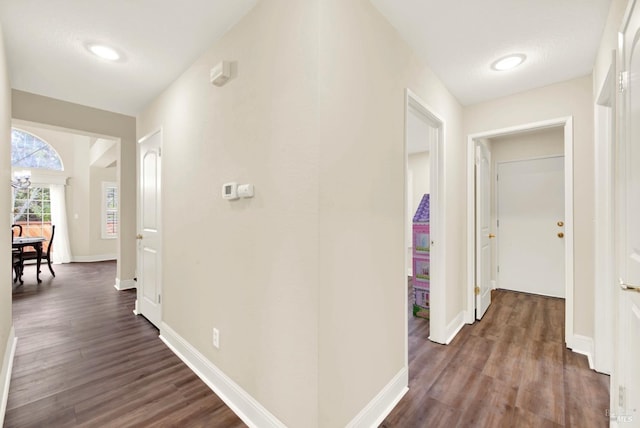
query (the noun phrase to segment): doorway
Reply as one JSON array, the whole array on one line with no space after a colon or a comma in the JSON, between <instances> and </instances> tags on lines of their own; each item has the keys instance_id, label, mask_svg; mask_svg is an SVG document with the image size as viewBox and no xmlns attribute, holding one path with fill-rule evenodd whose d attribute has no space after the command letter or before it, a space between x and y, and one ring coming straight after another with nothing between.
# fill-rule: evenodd
<instances>
[{"instance_id":1,"label":"doorway","mask_svg":"<svg viewBox=\"0 0 640 428\"><path fill-rule=\"evenodd\" d=\"M415 207L419 204L424 194L428 189L429 199L429 224L430 229L428 241L429 253L429 291L429 340L439 343L447 343L444 305L445 297L443 288L444 266L444 248L443 233L444 229L441 199L443 180L441 176L444 133L444 122L431 108L407 88L405 100L405 243L405 270L402 283L406 285L406 279L412 265L411 247L413 243L411 232ZM405 354L408 359L408 326L405 322ZM409 301L405 300L405 308L409 306Z\"/></svg>"},{"instance_id":2,"label":"doorway","mask_svg":"<svg viewBox=\"0 0 640 428\"><path fill-rule=\"evenodd\" d=\"M575 349L573 327L573 166L573 148L572 117L566 117L471 135L468 138L467 194L468 200L467 222L468 228L468 257L467 318L471 323L476 317L476 292L478 283L476 270L477 264L476 237L478 232L476 224L476 201L479 196L475 177L477 145L491 141L493 146L492 155L494 165L511 156L511 160L520 160L558 155L563 156L561 163L565 173L559 183L563 186L564 196L561 204L564 208L564 218L554 220L552 227L558 228L557 224L562 223L562 238L564 245L561 255L564 261L564 273L562 283L565 296L565 340L568 347L580 352L579 348ZM554 132L559 134L562 147L554 149L553 143L549 143L549 153L527 153L505 142L519 135L524 138L536 138ZM498 269L499 228L497 220L497 198L493 197L492 208L496 215L492 217L491 234L497 236L492 245L492 262L490 279L492 287L500 287ZM497 179L492 182L492 194L497 195ZM541 146L528 145L539 150ZM502 142L503 147L496 150ZM554 229L553 233L560 233Z\"/></svg>"}]
</instances>

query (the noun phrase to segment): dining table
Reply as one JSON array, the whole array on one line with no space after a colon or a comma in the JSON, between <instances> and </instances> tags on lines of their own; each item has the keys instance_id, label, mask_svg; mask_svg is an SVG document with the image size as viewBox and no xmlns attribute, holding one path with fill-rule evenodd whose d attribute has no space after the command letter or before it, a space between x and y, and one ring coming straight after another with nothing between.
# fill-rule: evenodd
<instances>
[{"instance_id":1,"label":"dining table","mask_svg":"<svg viewBox=\"0 0 640 428\"><path fill-rule=\"evenodd\" d=\"M23 250L26 247L32 247L36 251L37 257L36 261L37 267L37 282L40 283L43 281L40 278L40 271L43 248L43 242L47 239L41 236L39 237L26 236L24 237L14 237L12 243L12 248Z\"/></svg>"}]
</instances>

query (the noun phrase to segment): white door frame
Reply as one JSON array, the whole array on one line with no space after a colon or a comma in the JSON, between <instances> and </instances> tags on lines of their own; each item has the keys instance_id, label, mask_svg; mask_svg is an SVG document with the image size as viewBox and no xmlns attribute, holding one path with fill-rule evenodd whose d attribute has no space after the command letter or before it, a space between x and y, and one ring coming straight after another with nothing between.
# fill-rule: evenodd
<instances>
[{"instance_id":1,"label":"white door frame","mask_svg":"<svg viewBox=\"0 0 640 428\"><path fill-rule=\"evenodd\" d=\"M597 372L611 374L613 367L615 287L616 282L615 267L615 230L614 226L615 212L615 148L616 76L616 53L614 49L608 72L595 104L595 213L595 258L598 262L594 264L595 289L594 316L594 367Z\"/></svg>"},{"instance_id":2,"label":"white door frame","mask_svg":"<svg viewBox=\"0 0 640 428\"><path fill-rule=\"evenodd\" d=\"M591 350L586 349L582 341L577 340L574 333L574 227L573 214L573 116L564 117L472 134L468 136L467 153L467 292L466 323L471 324L475 321L475 297L474 293L475 281L475 194L475 176L474 172L475 158L475 140L484 139L553 127L564 127L564 157L565 213L565 286L566 290L565 305L565 341L568 347L577 352L590 354Z\"/></svg>"},{"instance_id":3,"label":"white door frame","mask_svg":"<svg viewBox=\"0 0 640 428\"><path fill-rule=\"evenodd\" d=\"M446 304L445 275L445 250L446 240L445 236L444 195L445 184L444 155L444 145L446 128L445 121L429 106L425 103L413 92L408 87L405 91L405 105L404 190L404 222L403 237L409 227L407 214L408 188L407 178L408 172L408 140L407 135L408 119L410 110L418 112L433 127L438 129L438 139L430 148L430 200L431 204L430 215L430 237L431 241L430 264L431 273L430 292L430 333L429 340L437 343L446 344L452 339L447 337L445 313ZM403 320L405 327L405 361L408 361L408 324L406 320L406 309L408 305L408 296L406 290L406 268L403 270L402 284L405 284L403 289L404 295ZM405 258L404 267L408 266L406 245L402 250Z\"/></svg>"}]
</instances>

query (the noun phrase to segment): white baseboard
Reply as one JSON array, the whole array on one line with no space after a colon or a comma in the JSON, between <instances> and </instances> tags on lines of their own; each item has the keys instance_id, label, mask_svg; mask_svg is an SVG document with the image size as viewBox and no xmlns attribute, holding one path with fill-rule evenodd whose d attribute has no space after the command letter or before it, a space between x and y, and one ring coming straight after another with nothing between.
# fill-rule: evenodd
<instances>
[{"instance_id":1,"label":"white baseboard","mask_svg":"<svg viewBox=\"0 0 640 428\"><path fill-rule=\"evenodd\" d=\"M250 427L256 427L265 428L270 427L285 428L284 424L280 421L244 390L207 359L189 343L163 322L160 327L160 338L197 376L205 382L232 411Z\"/></svg>"},{"instance_id":2,"label":"white baseboard","mask_svg":"<svg viewBox=\"0 0 640 428\"><path fill-rule=\"evenodd\" d=\"M593 360L594 346L593 338L585 336L579 335L574 334L573 336L567 338L567 347L571 349L574 352L587 356L588 360L589 366L594 371L594 364Z\"/></svg>"},{"instance_id":3,"label":"white baseboard","mask_svg":"<svg viewBox=\"0 0 640 428\"><path fill-rule=\"evenodd\" d=\"M448 325L446 329L445 337L449 338L444 342L448 345L455 337L465 324L465 311L461 311Z\"/></svg>"},{"instance_id":4,"label":"white baseboard","mask_svg":"<svg viewBox=\"0 0 640 428\"><path fill-rule=\"evenodd\" d=\"M79 256L73 256L71 259L72 262L77 262L81 263L90 262L97 262L106 261L117 260L117 254L104 254L102 255Z\"/></svg>"},{"instance_id":5,"label":"white baseboard","mask_svg":"<svg viewBox=\"0 0 640 428\"><path fill-rule=\"evenodd\" d=\"M408 391L408 367L403 367L394 377L374 398L345 428L366 428L379 426Z\"/></svg>"},{"instance_id":6,"label":"white baseboard","mask_svg":"<svg viewBox=\"0 0 640 428\"><path fill-rule=\"evenodd\" d=\"M12 325L7 342L2 367L0 373L0 428L3 424L4 418L5 416L9 390L13 363L17 341L14 328Z\"/></svg>"},{"instance_id":7,"label":"white baseboard","mask_svg":"<svg viewBox=\"0 0 640 428\"><path fill-rule=\"evenodd\" d=\"M117 277L115 281L114 287L116 290L123 291L121 290L135 289L137 286L137 282L133 279L121 280Z\"/></svg>"},{"instance_id":8,"label":"white baseboard","mask_svg":"<svg viewBox=\"0 0 640 428\"><path fill-rule=\"evenodd\" d=\"M497 282L495 280L491 280L490 282L491 288L492 290L496 290L497 288Z\"/></svg>"}]
</instances>

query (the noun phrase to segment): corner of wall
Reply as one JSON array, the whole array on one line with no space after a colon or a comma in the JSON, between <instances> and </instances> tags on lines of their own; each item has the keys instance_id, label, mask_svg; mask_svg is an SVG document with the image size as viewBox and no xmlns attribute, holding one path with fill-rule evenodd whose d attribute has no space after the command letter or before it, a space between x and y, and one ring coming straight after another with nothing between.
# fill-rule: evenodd
<instances>
[{"instance_id":1,"label":"corner of wall","mask_svg":"<svg viewBox=\"0 0 640 428\"><path fill-rule=\"evenodd\" d=\"M3 362L0 371L0 426L2 425L2 421L4 421L12 371L13 362L16 348L17 340L13 326L12 325L6 345Z\"/></svg>"}]
</instances>

